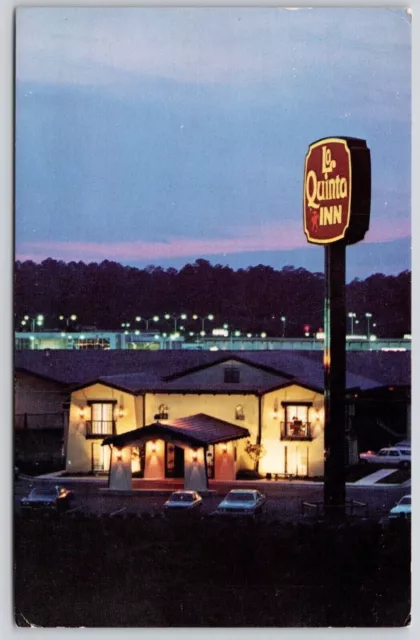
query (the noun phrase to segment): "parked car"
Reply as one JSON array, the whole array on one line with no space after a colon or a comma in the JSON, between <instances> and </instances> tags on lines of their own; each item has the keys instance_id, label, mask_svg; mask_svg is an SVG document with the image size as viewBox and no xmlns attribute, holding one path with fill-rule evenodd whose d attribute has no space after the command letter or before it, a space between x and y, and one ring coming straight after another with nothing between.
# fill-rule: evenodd
<instances>
[{"instance_id":1,"label":"parked car","mask_svg":"<svg viewBox=\"0 0 420 640\"><path fill-rule=\"evenodd\" d=\"M411 449L405 448L390 447L380 449L377 453L370 451L359 454L360 462L365 463L387 465L391 465L403 467L409 467L411 463Z\"/></svg>"},{"instance_id":2,"label":"parked car","mask_svg":"<svg viewBox=\"0 0 420 640\"><path fill-rule=\"evenodd\" d=\"M203 498L195 491L183 490L179 490L172 493L169 499L165 502L164 507L165 512L181 512L197 510L203 506Z\"/></svg>"},{"instance_id":3,"label":"parked car","mask_svg":"<svg viewBox=\"0 0 420 640\"><path fill-rule=\"evenodd\" d=\"M262 508L266 501L265 495L256 490L239 489L237 490L231 490L217 507L216 514L235 516L250 516L254 517L262 512Z\"/></svg>"},{"instance_id":4,"label":"parked car","mask_svg":"<svg viewBox=\"0 0 420 640\"><path fill-rule=\"evenodd\" d=\"M39 511L54 512L58 513L68 509L71 501L74 497L73 492L63 487L48 485L32 487L32 489L27 497L22 498L20 502L22 511L23 513Z\"/></svg>"},{"instance_id":5,"label":"parked car","mask_svg":"<svg viewBox=\"0 0 420 640\"><path fill-rule=\"evenodd\" d=\"M411 495L406 495L401 498L399 502L391 509L388 515L388 520L393 521L399 519L411 519Z\"/></svg>"}]
</instances>

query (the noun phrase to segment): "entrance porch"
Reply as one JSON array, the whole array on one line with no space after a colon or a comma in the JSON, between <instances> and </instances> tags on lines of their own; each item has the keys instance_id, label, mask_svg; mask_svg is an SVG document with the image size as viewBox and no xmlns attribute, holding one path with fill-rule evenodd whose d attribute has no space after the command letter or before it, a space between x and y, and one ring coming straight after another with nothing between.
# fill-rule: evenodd
<instances>
[{"instance_id":1,"label":"entrance porch","mask_svg":"<svg viewBox=\"0 0 420 640\"><path fill-rule=\"evenodd\" d=\"M167 423L157 422L119 435L108 437L102 442L102 446L108 445L110 449L109 489L132 490L132 450L135 446L141 451L140 460L146 479L184 478L184 489L207 491L209 477L221 480L234 480L236 471L234 441L250 436L248 430L230 423L214 418L206 414L198 414L184 418L177 419Z\"/></svg>"}]
</instances>

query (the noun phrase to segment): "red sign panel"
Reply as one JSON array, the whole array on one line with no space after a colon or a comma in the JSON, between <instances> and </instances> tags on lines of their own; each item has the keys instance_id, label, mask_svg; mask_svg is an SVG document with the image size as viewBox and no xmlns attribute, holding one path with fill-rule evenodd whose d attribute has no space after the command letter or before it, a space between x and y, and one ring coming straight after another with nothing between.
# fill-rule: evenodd
<instances>
[{"instance_id":1,"label":"red sign panel","mask_svg":"<svg viewBox=\"0 0 420 640\"><path fill-rule=\"evenodd\" d=\"M309 242L319 244L328 244L344 238L350 223L352 188L352 167L351 154L346 140L337 138L327 138L310 145L305 164L304 189L304 230Z\"/></svg>"}]
</instances>

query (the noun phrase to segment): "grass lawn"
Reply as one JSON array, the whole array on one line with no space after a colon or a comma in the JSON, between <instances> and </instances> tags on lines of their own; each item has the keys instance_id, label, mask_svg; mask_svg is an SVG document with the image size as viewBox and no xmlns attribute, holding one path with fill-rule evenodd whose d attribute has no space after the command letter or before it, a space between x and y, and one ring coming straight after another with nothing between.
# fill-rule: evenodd
<instances>
[{"instance_id":1,"label":"grass lawn","mask_svg":"<svg viewBox=\"0 0 420 640\"><path fill-rule=\"evenodd\" d=\"M284 627L401 626L409 623L410 601L410 529L406 526L395 532L384 532L376 523L350 524L339 527L328 524L272 525L202 520L185 522L181 520L118 518L92 518L79 516L54 519L15 519L15 619L18 626L27 626L27 622L43 627L211 627Z\"/></svg>"}]
</instances>

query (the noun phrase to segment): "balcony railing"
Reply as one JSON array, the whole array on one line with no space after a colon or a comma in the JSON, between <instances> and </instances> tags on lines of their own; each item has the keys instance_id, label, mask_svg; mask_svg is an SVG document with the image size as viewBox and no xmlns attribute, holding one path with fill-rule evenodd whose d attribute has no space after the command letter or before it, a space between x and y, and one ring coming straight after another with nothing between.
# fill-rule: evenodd
<instances>
[{"instance_id":1,"label":"balcony railing","mask_svg":"<svg viewBox=\"0 0 420 640\"><path fill-rule=\"evenodd\" d=\"M281 422L281 432L280 439L290 441L308 441L313 439L312 426L310 422L296 421L292 421L288 422Z\"/></svg>"},{"instance_id":2,"label":"balcony railing","mask_svg":"<svg viewBox=\"0 0 420 640\"><path fill-rule=\"evenodd\" d=\"M99 420L94 420L90 421L86 421L86 438L95 438L106 437L111 435L115 435L116 431L115 424L114 420L107 421Z\"/></svg>"}]
</instances>

